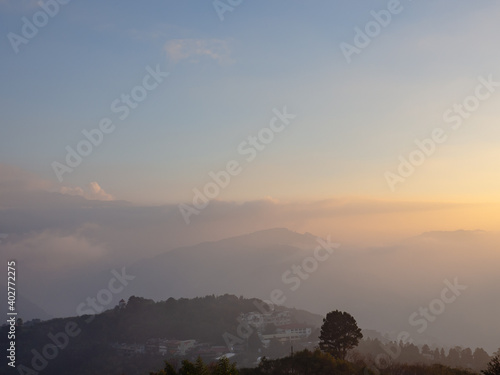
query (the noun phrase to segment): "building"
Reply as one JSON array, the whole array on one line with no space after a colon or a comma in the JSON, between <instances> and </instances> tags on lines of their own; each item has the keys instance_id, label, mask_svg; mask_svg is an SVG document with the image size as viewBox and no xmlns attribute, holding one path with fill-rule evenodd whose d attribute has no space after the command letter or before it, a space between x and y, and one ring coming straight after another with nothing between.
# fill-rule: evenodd
<instances>
[{"instance_id":1,"label":"building","mask_svg":"<svg viewBox=\"0 0 500 375\"><path fill-rule=\"evenodd\" d=\"M258 312L254 312L244 313L240 314L239 320L251 326L256 328L258 332L262 332L267 325L274 325L278 327L291 324L292 322L292 316L290 311L286 310L277 312L275 311L267 314L263 314Z\"/></svg>"},{"instance_id":2,"label":"building","mask_svg":"<svg viewBox=\"0 0 500 375\"><path fill-rule=\"evenodd\" d=\"M312 328L302 324L288 324L290 325L285 325L278 328L277 328L276 332L279 333L283 333L288 335L293 338L299 339L306 338L310 336L312 332Z\"/></svg>"},{"instance_id":3,"label":"building","mask_svg":"<svg viewBox=\"0 0 500 375\"><path fill-rule=\"evenodd\" d=\"M125 308L127 304L125 300L123 299L122 298L119 302L118 308L119 307L120 309L124 309Z\"/></svg>"},{"instance_id":4,"label":"building","mask_svg":"<svg viewBox=\"0 0 500 375\"><path fill-rule=\"evenodd\" d=\"M146 341L145 350L148 354L154 354L164 356L170 355L172 356L179 355L183 356L187 354L187 352L194 348L196 344L196 340L170 340L158 338L153 338Z\"/></svg>"},{"instance_id":5,"label":"building","mask_svg":"<svg viewBox=\"0 0 500 375\"><path fill-rule=\"evenodd\" d=\"M111 346L117 351L118 355L123 356L129 357L131 356L143 354L145 353L145 347L144 345L136 344L116 343Z\"/></svg>"},{"instance_id":6,"label":"building","mask_svg":"<svg viewBox=\"0 0 500 375\"><path fill-rule=\"evenodd\" d=\"M259 336L262 342L267 347L272 339L276 339L282 342L293 341L301 340L310 336L312 332L312 328L305 325L299 324L289 324L277 328L275 333L265 334L260 334Z\"/></svg>"}]
</instances>

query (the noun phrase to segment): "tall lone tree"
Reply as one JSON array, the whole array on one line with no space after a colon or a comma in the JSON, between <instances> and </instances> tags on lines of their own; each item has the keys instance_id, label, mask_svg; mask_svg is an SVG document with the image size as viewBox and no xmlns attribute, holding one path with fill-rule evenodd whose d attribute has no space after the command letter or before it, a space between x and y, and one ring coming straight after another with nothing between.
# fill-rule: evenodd
<instances>
[{"instance_id":1,"label":"tall lone tree","mask_svg":"<svg viewBox=\"0 0 500 375\"><path fill-rule=\"evenodd\" d=\"M335 311L329 312L323 320L323 324L321 328L321 332L319 337L320 341L319 345L321 350L330 354L336 358L345 359L347 351L357 346L360 340L363 336L360 329L357 325L356 320L349 313L336 310Z\"/></svg>"}]
</instances>

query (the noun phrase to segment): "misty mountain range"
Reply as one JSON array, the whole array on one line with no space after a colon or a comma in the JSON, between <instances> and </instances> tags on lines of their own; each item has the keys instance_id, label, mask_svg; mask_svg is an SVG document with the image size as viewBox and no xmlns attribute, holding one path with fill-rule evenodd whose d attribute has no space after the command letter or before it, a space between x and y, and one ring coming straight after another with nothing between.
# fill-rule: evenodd
<instances>
[{"instance_id":1,"label":"misty mountain range","mask_svg":"<svg viewBox=\"0 0 500 375\"><path fill-rule=\"evenodd\" d=\"M109 270L74 269L54 279L34 280L21 268L19 290L24 299L19 299L19 308L26 318L56 316L69 316L89 310L88 298L104 301L103 309L113 308L120 299L134 295L157 300L227 293L284 302L285 306L301 308L317 313L324 314L333 309L345 310L353 314L362 328L380 330L394 338L404 330L417 343L432 343L440 345L461 345L482 347L492 352L498 347L500 301L494 298L500 278L493 260L489 265L476 261L478 253L490 252L489 257L495 257L494 248L488 246L495 236L481 231L436 232L424 233L388 248L348 249L341 245L329 254L323 249L318 253L319 242L317 237L309 233L301 234L282 228L276 228L175 249L131 263L121 268L111 266ZM419 325L409 323L409 317L421 307L427 307L434 299L438 299L447 281L453 283L455 278L465 288L453 303L445 304L445 310L428 323L425 332L418 332ZM119 273L129 279L119 293L100 292L109 289L110 282ZM477 288L486 293L467 293ZM112 289L117 290L121 284L115 282ZM483 309L479 306L489 306L491 310Z\"/></svg>"}]
</instances>

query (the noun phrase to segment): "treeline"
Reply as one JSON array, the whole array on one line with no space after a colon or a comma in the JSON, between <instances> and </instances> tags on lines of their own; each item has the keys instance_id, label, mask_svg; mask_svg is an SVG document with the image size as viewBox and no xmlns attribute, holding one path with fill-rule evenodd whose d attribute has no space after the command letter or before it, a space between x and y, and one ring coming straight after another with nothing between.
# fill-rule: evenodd
<instances>
[{"instance_id":1,"label":"treeline","mask_svg":"<svg viewBox=\"0 0 500 375\"><path fill-rule=\"evenodd\" d=\"M360 358L367 362L374 364L378 367L388 366L395 363L420 364L430 365L433 364L440 364L453 367L466 368L476 371L484 370L491 359L490 355L482 348L477 348L473 350L469 348L454 347L446 351L442 348L437 348L431 349L427 344L420 348L412 343L383 342L377 339L372 339L368 338L361 341L356 349L350 353L350 359L353 360Z\"/></svg>"},{"instance_id":2,"label":"treeline","mask_svg":"<svg viewBox=\"0 0 500 375\"><path fill-rule=\"evenodd\" d=\"M222 358L217 362L207 365L199 358L194 364L186 360L178 367L166 361L165 368L157 372L151 372L150 375L286 375L290 374L301 375L404 375L469 375L473 374L470 370L452 368L444 365L435 364L431 365L418 364L393 364L381 370L372 368L362 361L353 362L337 359L330 355L319 350L312 351L304 350L286 357L272 360L263 358L258 366L254 368L245 368L238 370L235 363L231 363L228 359ZM498 375L493 373L488 375Z\"/></svg>"},{"instance_id":3,"label":"treeline","mask_svg":"<svg viewBox=\"0 0 500 375\"><path fill-rule=\"evenodd\" d=\"M164 369L157 372L149 372L149 375L238 375L239 373L235 363L230 362L226 357L222 357L217 361L206 365L200 357L194 363L188 360L183 360L180 367L177 370L175 365L167 361L165 363Z\"/></svg>"}]
</instances>

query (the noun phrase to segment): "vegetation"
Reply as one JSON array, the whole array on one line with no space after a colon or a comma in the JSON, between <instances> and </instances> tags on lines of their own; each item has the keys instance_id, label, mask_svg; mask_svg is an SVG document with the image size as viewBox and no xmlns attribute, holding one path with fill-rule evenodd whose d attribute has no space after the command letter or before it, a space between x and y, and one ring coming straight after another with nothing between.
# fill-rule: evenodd
<instances>
[{"instance_id":1,"label":"vegetation","mask_svg":"<svg viewBox=\"0 0 500 375\"><path fill-rule=\"evenodd\" d=\"M355 361L361 359L377 367L382 368L398 363L431 365L438 364L452 367L456 367L469 369L477 373L486 368L490 358L489 354L482 348L477 348L473 351L469 348L464 348L457 346L446 351L442 348L437 348L431 349L428 345L424 345L420 348L412 343L407 343L367 338L360 341L359 345L352 351L348 355L349 360Z\"/></svg>"},{"instance_id":2,"label":"vegetation","mask_svg":"<svg viewBox=\"0 0 500 375\"><path fill-rule=\"evenodd\" d=\"M85 316L53 319L30 326L24 325L16 331L16 365L22 365L33 370L33 350L41 354L46 346L54 344L49 336L65 332L66 324L75 324L78 331L77 335L69 339L67 346L59 350L56 357L48 360L41 374L62 375L68 374L68 368L72 369L72 375L116 374L143 375L149 371L160 367L165 358L157 355L142 354L125 357L121 355L112 347L112 343L144 343L151 338L162 338L182 340L193 339L221 346L225 345L223 337L224 332L236 334L239 323L237 318L241 312L255 311L257 299L246 299L232 295L212 296L190 299L183 298L179 299L172 298L159 302L138 297L131 297L123 310L117 307L94 316ZM0 340L0 351L7 352L7 340ZM6 331L9 327L2 327L0 331L1 337L7 337ZM256 338L251 336L250 341Z\"/></svg>"},{"instance_id":3,"label":"vegetation","mask_svg":"<svg viewBox=\"0 0 500 375\"><path fill-rule=\"evenodd\" d=\"M332 375L347 375L364 374L367 369L366 375L373 374L362 364L355 364L339 359L334 358L332 355L316 350L314 351L304 350L287 357L273 360L268 360L264 358L256 368L250 369L241 369L241 375L273 375L296 374Z\"/></svg>"},{"instance_id":4,"label":"vegetation","mask_svg":"<svg viewBox=\"0 0 500 375\"><path fill-rule=\"evenodd\" d=\"M334 358L345 359L348 351L358 345L359 341L363 336L360 329L357 325L356 321L349 313L336 310L327 314L326 318L323 320L323 324L321 328L320 341L319 345L320 349L332 355Z\"/></svg>"},{"instance_id":5,"label":"vegetation","mask_svg":"<svg viewBox=\"0 0 500 375\"><path fill-rule=\"evenodd\" d=\"M487 369L482 371L482 374L487 375L500 375L500 353L499 353L488 363L487 368Z\"/></svg>"},{"instance_id":6,"label":"vegetation","mask_svg":"<svg viewBox=\"0 0 500 375\"><path fill-rule=\"evenodd\" d=\"M381 339L363 338L352 315L335 310L325 317L321 330L315 329L312 335L301 340L282 342L275 338L270 341L269 346L264 348L255 330L249 337L245 338L243 351L231 358L233 362L223 359L210 363L215 356L201 354L206 363L194 352L185 356L161 355L148 352L137 354L120 354L114 343L145 343L149 338L186 339L195 339L218 346L224 346L223 332L237 334L239 325L238 317L240 313L254 311L259 300L247 299L230 295L188 299L171 299L159 302L132 296L125 308L116 308L94 316L84 316L53 320L32 324L20 321L16 331L16 364L26 366L23 370L13 369L12 373L66 375L69 368L72 375L143 375L160 368L154 375L237 375L236 362L241 375L308 374L314 375L329 374L397 375L412 374L467 375L480 372L484 375L500 375L500 351L493 359L481 348L474 349L457 347L446 350L427 346L419 347L411 343L391 342ZM67 324L74 324L78 332L66 341L60 333L67 332ZM57 341L59 348L55 357L47 348ZM7 340L0 340L0 350L7 352ZM0 334L5 338L8 327L2 327ZM44 365L41 354L51 356ZM291 344L296 354L290 355ZM38 367L43 366L42 370L34 369L34 363ZM320 350L316 348L318 335ZM33 363L35 351L38 357Z\"/></svg>"},{"instance_id":7,"label":"vegetation","mask_svg":"<svg viewBox=\"0 0 500 375\"><path fill-rule=\"evenodd\" d=\"M318 350L312 351L305 350L284 358L273 360L263 359L257 368L245 369L240 370L241 375L283 375L287 374L306 375L383 375L469 375L474 374L468 370L458 369L436 364L432 365L415 364L411 365L405 364L394 364L384 369L378 369L372 366L367 366L364 361L360 361L350 362L335 358L329 354Z\"/></svg>"},{"instance_id":8,"label":"vegetation","mask_svg":"<svg viewBox=\"0 0 500 375\"><path fill-rule=\"evenodd\" d=\"M304 350L283 358L271 360L263 358L258 366L254 368L245 368L238 370L235 363L231 363L228 359L224 357L213 363L206 365L199 357L195 363L185 360L177 370L173 364L166 362L164 369L157 372L151 372L150 375L286 375L290 374L301 375L469 375L474 374L468 370L451 368L443 365L403 364L394 364L382 370L368 367L363 361L351 362L336 358L329 354L318 350L312 351Z\"/></svg>"},{"instance_id":9,"label":"vegetation","mask_svg":"<svg viewBox=\"0 0 500 375\"><path fill-rule=\"evenodd\" d=\"M239 372L236 367L236 363L232 363L225 357L221 358L216 362L206 365L201 358L198 358L194 364L188 360L182 361L181 367L176 371L175 366L166 360L164 369L157 372L150 372L149 375L239 375Z\"/></svg>"}]
</instances>

